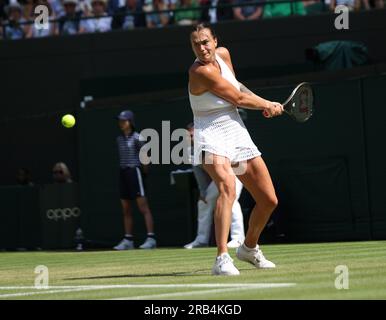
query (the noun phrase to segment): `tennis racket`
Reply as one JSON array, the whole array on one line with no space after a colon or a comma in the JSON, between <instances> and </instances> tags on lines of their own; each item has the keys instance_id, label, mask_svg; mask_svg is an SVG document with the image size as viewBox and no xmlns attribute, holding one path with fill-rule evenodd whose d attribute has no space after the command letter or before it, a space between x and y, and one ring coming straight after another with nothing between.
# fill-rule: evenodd
<instances>
[{"instance_id":1,"label":"tennis racket","mask_svg":"<svg viewBox=\"0 0 386 320\"><path fill-rule=\"evenodd\" d=\"M286 101L282 104L286 113L297 122L304 122L308 120L312 116L313 112L313 106L314 98L313 91L309 83L303 82L298 85L293 91Z\"/></svg>"}]
</instances>

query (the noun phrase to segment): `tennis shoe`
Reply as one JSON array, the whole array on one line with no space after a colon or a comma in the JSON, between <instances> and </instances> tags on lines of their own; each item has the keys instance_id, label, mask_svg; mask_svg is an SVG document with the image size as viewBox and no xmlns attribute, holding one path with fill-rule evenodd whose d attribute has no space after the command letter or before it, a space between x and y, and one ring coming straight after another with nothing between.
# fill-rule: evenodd
<instances>
[{"instance_id":1,"label":"tennis shoe","mask_svg":"<svg viewBox=\"0 0 386 320\"><path fill-rule=\"evenodd\" d=\"M243 261L248 262L255 266L256 268L267 269L275 268L276 266L274 263L266 259L263 254L258 245L256 245L256 247L252 249L248 248L243 243L236 251L236 255L238 259Z\"/></svg>"},{"instance_id":2,"label":"tennis shoe","mask_svg":"<svg viewBox=\"0 0 386 320\"><path fill-rule=\"evenodd\" d=\"M155 239L151 237L147 237L147 238L144 243L140 246L138 247L141 249L152 249L156 248L156 241Z\"/></svg>"},{"instance_id":3,"label":"tennis shoe","mask_svg":"<svg viewBox=\"0 0 386 320\"><path fill-rule=\"evenodd\" d=\"M238 275L240 274L239 270L235 267L233 263L233 259L230 257L228 253L223 253L223 254L217 257L215 261L214 265L212 269L212 274L215 275L225 275L229 276L234 275Z\"/></svg>"},{"instance_id":4,"label":"tennis shoe","mask_svg":"<svg viewBox=\"0 0 386 320\"><path fill-rule=\"evenodd\" d=\"M124 239L118 244L118 245L113 248L116 250L127 250L134 249L134 242L130 240Z\"/></svg>"}]
</instances>

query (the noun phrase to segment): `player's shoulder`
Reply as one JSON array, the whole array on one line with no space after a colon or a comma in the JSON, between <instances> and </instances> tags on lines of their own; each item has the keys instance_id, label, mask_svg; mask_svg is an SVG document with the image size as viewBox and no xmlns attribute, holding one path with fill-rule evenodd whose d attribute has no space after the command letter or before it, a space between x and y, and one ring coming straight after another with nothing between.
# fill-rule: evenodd
<instances>
[{"instance_id":1,"label":"player's shoulder","mask_svg":"<svg viewBox=\"0 0 386 320\"><path fill-rule=\"evenodd\" d=\"M218 47L217 49L216 47L216 52L223 60L227 60L230 61L230 53L228 49L224 47Z\"/></svg>"},{"instance_id":2,"label":"player's shoulder","mask_svg":"<svg viewBox=\"0 0 386 320\"><path fill-rule=\"evenodd\" d=\"M199 61L195 61L189 69L189 75L192 76L206 76L210 75L215 71L213 67L213 66L200 63Z\"/></svg>"}]
</instances>

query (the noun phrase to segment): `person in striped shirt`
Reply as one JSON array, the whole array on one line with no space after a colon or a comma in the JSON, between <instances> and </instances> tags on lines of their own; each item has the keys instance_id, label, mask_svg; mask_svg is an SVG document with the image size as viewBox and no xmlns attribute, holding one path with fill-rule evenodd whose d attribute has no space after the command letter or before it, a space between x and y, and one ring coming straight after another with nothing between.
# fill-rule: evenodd
<instances>
[{"instance_id":1,"label":"person in striped shirt","mask_svg":"<svg viewBox=\"0 0 386 320\"><path fill-rule=\"evenodd\" d=\"M120 196L124 220L125 235L123 239L114 249L119 250L125 250L134 249L133 232L133 218L132 214L131 203L135 200L139 210L144 216L147 232L147 237L145 241L139 248L144 249L152 249L156 247L156 241L154 231L154 225L153 218L145 193L145 178L147 171L147 167L141 164L139 156L140 149L144 145L144 141L141 141L139 133L135 131L134 114L129 110L125 110L120 113L117 118L119 122L119 126L122 132L117 138L117 142L119 153L120 168L119 181Z\"/></svg>"}]
</instances>

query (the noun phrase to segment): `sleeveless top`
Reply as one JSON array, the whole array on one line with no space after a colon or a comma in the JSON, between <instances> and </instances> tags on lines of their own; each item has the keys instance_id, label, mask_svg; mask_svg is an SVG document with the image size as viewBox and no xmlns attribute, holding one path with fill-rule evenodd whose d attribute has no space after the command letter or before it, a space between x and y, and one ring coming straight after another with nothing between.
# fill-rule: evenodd
<instances>
[{"instance_id":1,"label":"sleeveless top","mask_svg":"<svg viewBox=\"0 0 386 320\"><path fill-rule=\"evenodd\" d=\"M194 117L194 151L193 164L197 165L202 163L201 155L202 151L206 151L218 155L227 157L233 163L247 160L261 155L251 138L238 112L237 106L215 95L208 91L200 95L194 95L190 93L190 89L188 87L190 103ZM233 73L220 56L216 54L216 59L219 64L221 71L221 76L232 84L238 90L240 90L240 85Z\"/></svg>"}]
</instances>

